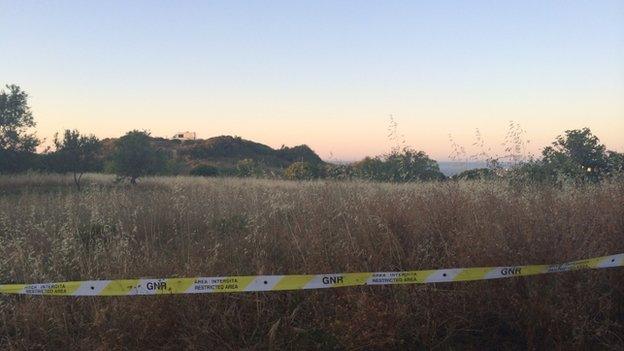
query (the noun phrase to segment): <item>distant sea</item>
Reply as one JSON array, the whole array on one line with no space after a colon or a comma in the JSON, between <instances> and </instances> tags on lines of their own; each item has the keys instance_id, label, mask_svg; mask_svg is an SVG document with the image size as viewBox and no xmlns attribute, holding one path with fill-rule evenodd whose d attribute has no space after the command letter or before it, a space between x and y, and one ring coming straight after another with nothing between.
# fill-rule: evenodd
<instances>
[{"instance_id":1,"label":"distant sea","mask_svg":"<svg viewBox=\"0 0 624 351\"><path fill-rule=\"evenodd\" d=\"M486 168L487 166L486 162L470 162L448 161L437 161L441 172L447 176L452 176L460 173L466 170L481 168Z\"/></svg>"}]
</instances>

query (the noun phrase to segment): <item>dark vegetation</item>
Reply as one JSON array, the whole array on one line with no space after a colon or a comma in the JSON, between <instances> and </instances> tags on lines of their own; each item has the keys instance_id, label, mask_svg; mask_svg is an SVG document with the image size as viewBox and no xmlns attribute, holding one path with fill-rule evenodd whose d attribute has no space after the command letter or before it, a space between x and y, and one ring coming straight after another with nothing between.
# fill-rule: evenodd
<instances>
[{"instance_id":1,"label":"dark vegetation","mask_svg":"<svg viewBox=\"0 0 624 351\"><path fill-rule=\"evenodd\" d=\"M114 173L123 178L128 177L131 184L136 184L136 181L139 177L151 174L158 174L164 169L166 157L163 151L153 146L148 132L134 130L128 133L117 140L111 156L110 157Z\"/></svg>"},{"instance_id":2,"label":"dark vegetation","mask_svg":"<svg viewBox=\"0 0 624 351\"><path fill-rule=\"evenodd\" d=\"M54 141L56 151L49 155L46 168L72 173L76 187L80 190L80 182L82 177L85 172L93 172L99 170L100 158L100 150L101 146L98 139L94 136L86 136L82 135L76 130L66 130L61 140L56 134Z\"/></svg>"},{"instance_id":3,"label":"dark vegetation","mask_svg":"<svg viewBox=\"0 0 624 351\"><path fill-rule=\"evenodd\" d=\"M28 133L28 129L35 126L34 118L27 103L28 95L17 86L13 85L8 85L6 91L0 91L0 173L14 173L24 171L31 167L35 154L34 154L38 141L34 135Z\"/></svg>"}]
</instances>

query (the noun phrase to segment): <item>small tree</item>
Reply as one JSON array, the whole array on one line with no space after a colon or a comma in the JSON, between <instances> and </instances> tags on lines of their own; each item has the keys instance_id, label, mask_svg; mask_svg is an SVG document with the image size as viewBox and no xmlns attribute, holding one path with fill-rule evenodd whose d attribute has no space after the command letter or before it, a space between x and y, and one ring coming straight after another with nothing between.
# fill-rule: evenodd
<instances>
[{"instance_id":1,"label":"small tree","mask_svg":"<svg viewBox=\"0 0 624 351\"><path fill-rule=\"evenodd\" d=\"M80 182L82 177L85 172L94 171L99 168L99 163L98 156L101 146L99 140L93 135L82 135L76 130L65 130L63 138L59 139L58 134L55 135L54 142L56 149L56 160L59 164L60 169L65 172L70 172L73 174L74 182L78 190L81 190Z\"/></svg>"},{"instance_id":2,"label":"small tree","mask_svg":"<svg viewBox=\"0 0 624 351\"><path fill-rule=\"evenodd\" d=\"M28 104L28 94L15 85L7 85L8 92L4 90L0 91L0 173L7 172L15 172L27 169L28 161L34 154L35 149L39 142L33 134L28 134L27 130L35 125L32 113Z\"/></svg>"},{"instance_id":3,"label":"small tree","mask_svg":"<svg viewBox=\"0 0 624 351\"><path fill-rule=\"evenodd\" d=\"M131 184L136 184L136 181L139 177L157 173L163 169L165 164L165 155L151 145L150 134L146 131L133 130L124 135L117 141L115 150L113 154L113 167L118 176L130 178Z\"/></svg>"},{"instance_id":4,"label":"small tree","mask_svg":"<svg viewBox=\"0 0 624 351\"><path fill-rule=\"evenodd\" d=\"M386 156L385 165L388 181L400 182L440 180L444 180L445 176L440 171L438 163L434 160L430 159L427 154L422 151L417 151L405 146L402 150L395 150L390 154Z\"/></svg>"},{"instance_id":5,"label":"small tree","mask_svg":"<svg viewBox=\"0 0 624 351\"><path fill-rule=\"evenodd\" d=\"M600 143L598 138L592 134L590 128L584 128L580 130L567 130L564 136L558 136L551 146L545 148L542 153L544 163L556 172L569 178L578 179L585 179L595 181L599 180L604 174L608 172L608 164L606 150L605 146Z\"/></svg>"}]
</instances>

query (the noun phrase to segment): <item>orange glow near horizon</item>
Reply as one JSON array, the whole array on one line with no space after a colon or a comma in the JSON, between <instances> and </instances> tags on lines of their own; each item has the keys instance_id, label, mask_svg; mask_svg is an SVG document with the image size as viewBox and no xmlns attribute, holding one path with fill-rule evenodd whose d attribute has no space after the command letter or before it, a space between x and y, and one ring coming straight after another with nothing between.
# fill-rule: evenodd
<instances>
[{"instance_id":1,"label":"orange glow near horizon","mask_svg":"<svg viewBox=\"0 0 624 351\"><path fill-rule=\"evenodd\" d=\"M41 98L44 92L35 92L31 100L37 123L36 135L47 140L43 145L50 145L54 134L65 129L77 129L84 133L92 133L100 138L117 137L132 129L149 130L154 136L169 137L180 131L195 131L201 139L222 135L235 135L277 148L283 145L289 146L307 144L324 159L351 161L386 153L395 143L387 137L391 111L407 145L426 152L436 160L447 160L452 152L449 135L471 155L480 152L474 145L476 128L481 133L486 149L492 155L502 155L504 139L510 120L520 124L526 132L526 138L529 142L528 153L539 155L541 150L566 130L589 127L610 150L624 151L624 122L618 116L624 116L624 103L616 101L601 105L597 102L582 101L564 107L548 105L525 108L521 106L481 106L473 103L439 108L433 104L415 110L405 106L397 113L388 107L371 104L364 109L311 108L299 109L293 105L283 107L255 105L241 106L198 106L188 105L175 116L177 106L159 103L136 106L125 104L102 106L100 101L91 101L87 104L75 106ZM602 118L587 118L597 114Z\"/></svg>"}]
</instances>

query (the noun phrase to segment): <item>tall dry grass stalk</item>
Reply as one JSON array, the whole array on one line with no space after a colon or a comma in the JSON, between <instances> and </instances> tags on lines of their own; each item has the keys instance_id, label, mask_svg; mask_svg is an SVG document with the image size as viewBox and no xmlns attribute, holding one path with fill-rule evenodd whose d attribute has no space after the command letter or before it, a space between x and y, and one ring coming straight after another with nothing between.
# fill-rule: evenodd
<instances>
[{"instance_id":1,"label":"tall dry grass stalk","mask_svg":"<svg viewBox=\"0 0 624 351\"><path fill-rule=\"evenodd\" d=\"M513 188L498 182L451 182L396 185L355 182L293 182L238 179L147 178L137 187L122 186L107 177L89 176L82 192L73 191L71 180L60 176L0 177L0 279L2 283L115 278L315 273L420 269L561 262L624 251L624 182L614 182L559 189L544 187ZM624 269L610 269L501 280L415 286L363 287L318 291L106 298L0 296L0 349L130 349L155 347L169 349L303 349L462 348L561 349L624 348Z\"/></svg>"}]
</instances>

